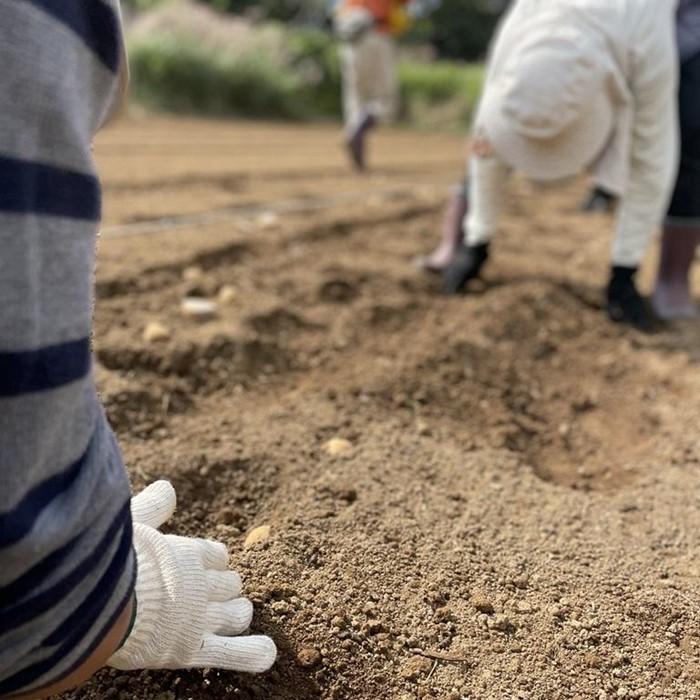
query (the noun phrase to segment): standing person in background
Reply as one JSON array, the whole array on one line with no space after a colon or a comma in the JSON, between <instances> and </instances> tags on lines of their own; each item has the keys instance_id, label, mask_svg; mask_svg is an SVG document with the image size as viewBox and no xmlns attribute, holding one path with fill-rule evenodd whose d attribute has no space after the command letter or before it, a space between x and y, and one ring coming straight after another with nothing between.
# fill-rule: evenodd
<instances>
[{"instance_id":1,"label":"standing person in background","mask_svg":"<svg viewBox=\"0 0 700 700\"><path fill-rule=\"evenodd\" d=\"M396 60L395 38L405 32L414 20L439 4L439 0L335 0L333 7L334 28L341 43L341 58L343 81L343 101L346 145L352 163L358 171L366 169L366 136L379 123L394 120L398 114L400 93Z\"/></svg>"},{"instance_id":2,"label":"standing person in background","mask_svg":"<svg viewBox=\"0 0 700 700\"><path fill-rule=\"evenodd\" d=\"M519 170L536 181L551 182L574 176L587 169L606 171L611 190L624 193L618 211L607 294L607 307L610 319L646 330L653 326L653 316L636 288L635 276L652 236L664 216L677 170L678 121L676 93L678 68L675 35L676 3L656 0L517 0L504 20L494 44L483 93L475 122L470 173L469 211L465 221L465 238L444 273L447 293L461 293L469 281L479 275L490 254L490 242L499 224L507 178L510 170Z\"/></svg>"},{"instance_id":3,"label":"standing person in background","mask_svg":"<svg viewBox=\"0 0 700 700\"><path fill-rule=\"evenodd\" d=\"M92 138L117 104L126 72L117 0L0 0L0 351L0 697L26 700L51 696L81 684L106 663L122 670L207 667L259 672L271 667L277 651L268 637L237 637L251 624L252 604L240 596L241 579L228 569L228 552L223 544L162 534L158 531L175 510L175 493L169 484L160 481L133 499L121 455L97 394L92 373L91 340L96 235L100 217L100 188L91 151Z\"/></svg>"},{"instance_id":4,"label":"standing person in background","mask_svg":"<svg viewBox=\"0 0 700 700\"><path fill-rule=\"evenodd\" d=\"M679 175L663 232L660 264L653 302L656 313L664 319L672 319L697 316L697 310L692 301L689 277L690 269L700 243L700 0L680 0L678 15L678 38L681 67L679 99L680 107L681 144L681 158Z\"/></svg>"}]
</instances>

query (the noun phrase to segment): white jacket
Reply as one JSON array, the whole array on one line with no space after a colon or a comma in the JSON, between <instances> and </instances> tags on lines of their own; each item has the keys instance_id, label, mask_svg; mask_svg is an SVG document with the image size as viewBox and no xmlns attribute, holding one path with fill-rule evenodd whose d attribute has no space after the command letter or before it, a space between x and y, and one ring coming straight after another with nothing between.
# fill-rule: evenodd
<instances>
[{"instance_id":1,"label":"white jacket","mask_svg":"<svg viewBox=\"0 0 700 700\"><path fill-rule=\"evenodd\" d=\"M529 23L539 14L547 22L553 5L558 5L561 12L575 23L601 35L608 50L609 77L618 98L616 130L602 158L594 167L599 184L622 196L612 254L613 264L634 267L639 264L654 232L663 219L677 172L679 135L677 98L678 60L675 25L677 0L516 0L503 22L494 43L487 73L487 81L498 73L526 17ZM492 212L475 211L468 221L477 228L496 219ZM479 130L481 117L477 111L475 127Z\"/></svg>"}]
</instances>

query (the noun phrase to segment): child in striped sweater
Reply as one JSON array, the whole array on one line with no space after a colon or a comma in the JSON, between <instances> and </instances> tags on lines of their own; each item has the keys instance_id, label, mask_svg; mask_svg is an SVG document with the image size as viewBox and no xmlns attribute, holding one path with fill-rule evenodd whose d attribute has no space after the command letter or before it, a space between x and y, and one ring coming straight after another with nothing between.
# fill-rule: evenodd
<instances>
[{"instance_id":1,"label":"child in striped sweater","mask_svg":"<svg viewBox=\"0 0 700 700\"><path fill-rule=\"evenodd\" d=\"M78 685L106 662L120 669L212 667L257 672L270 668L277 651L267 637L239 637L252 620L252 605L241 596L240 578L228 569L228 553L222 544L160 534L158 530L176 508L172 486L161 481L133 500L120 452L100 404L91 370L91 339L95 242L100 216L100 189L91 154L91 139L116 106L125 69L117 0L0 0L0 319L0 697L40 698Z\"/></svg>"}]
</instances>

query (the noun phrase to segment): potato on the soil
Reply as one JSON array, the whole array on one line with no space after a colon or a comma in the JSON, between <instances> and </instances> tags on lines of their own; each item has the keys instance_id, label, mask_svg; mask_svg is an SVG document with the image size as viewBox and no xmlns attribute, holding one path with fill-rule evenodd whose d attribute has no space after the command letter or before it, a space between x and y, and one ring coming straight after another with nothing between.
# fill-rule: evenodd
<instances>
[{"instance_id":1,"label":"potato on the soil","mask_svg":"<svg viewBox=\"0 0 700 700\"><path fill-rule=\"evenodd\" d=\"M244 542L244 548L248 549L259 544L266 542L271 537L271 527L267 525L257 527L249 532Z\"/></svg>"},{"instance_id":2,"label":"potato on the soil","mask_svg":"<svg viewBox=\"0 0 700 700\"><path fill-rule=\"evenodd\" d=\"M353 444L348 440L341 438L334 438L325 443L324 448L327 454L333 457L346 457L351 455L354 450Z\"/></svg>"},{"instance_id":3,"label":"potato on the soil","mask_svg":"<svg viewBox=\"0 0 700 700\"><path fill-rule=\"evenodd\" d=\"M186 267L183 271L182 274L183 279L188 282L195 282L200 280L204 275L203 269L199 266L194 265Z\"/></svg>"},{"instance_id":4,"label":"potato on the soil","mask_svg":"<svg viewBox=\"0 0 700 700\"><path fill-rule=\"evenodd\" d=\"M183 313L187 316L196 320L204 321L214 318L218 312L218 306L215 301L200 297L186 297L183 301L181 307Z\"/></svg>"},{"instance_id":5,"label":"potato on the soil","mask_svg":"<svg viewBox=\"0 0 700 700\"><path fill-rule=\"evenodd\" d=\"M223 305L231 304L233 302L238 298L238 292L236 288L230 285L225 285L220 288L217 298L218 302Z\"/></svg>"},{"instance_id":6,"label":"potato on the soil","mask_svg":"<svg viewBox=\"0 0 700 700\"><path fill-rule=\"evenodd\" d=\"M262 214L258 217L257 222L258 226L263 229L271 229L276 227L279 223L279 217L276 213L272 212L267 212Z\"/></svg>"},{"instance_id":7,"label":"potato on the soil","mask_svg":"<svg viewBox=\"0 0 700 700\"><path fill-rule=\"evenodd\" d=\"M143 331L143 340L147 343L153 343L168 340L171 336L171 332L169 328L162 323L157 321L152 321L146 325Z\"/></svg>"}]
</instances>

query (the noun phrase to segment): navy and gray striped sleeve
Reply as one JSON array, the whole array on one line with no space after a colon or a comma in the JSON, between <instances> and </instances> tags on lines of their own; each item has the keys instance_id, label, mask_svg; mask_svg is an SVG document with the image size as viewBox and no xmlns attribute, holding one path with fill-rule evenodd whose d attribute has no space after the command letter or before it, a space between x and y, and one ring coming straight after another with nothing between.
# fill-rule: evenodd
<instances>
[{"instance_id":1,"label":"navy and gray striped sleeve","mask_svg":"<svg viewBox=\"0 0 700 700\"><path fill-rule=\"evenodd\" d=\"M111 108L117 94L123 53L117 0L0 0L0 289L0 696L41 688L67 676L91 655L132 598L135 572L129 484L120 453L97 396L91 369L91 336L95 242L100 214L100 189L91 154L91 139Z\"/></svg>"}]
</instances>

